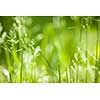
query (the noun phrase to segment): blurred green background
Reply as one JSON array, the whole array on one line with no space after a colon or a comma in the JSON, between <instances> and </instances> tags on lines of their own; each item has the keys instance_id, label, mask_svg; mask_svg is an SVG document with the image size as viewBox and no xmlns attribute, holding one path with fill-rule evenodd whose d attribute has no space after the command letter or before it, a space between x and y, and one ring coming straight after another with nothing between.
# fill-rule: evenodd
<instances>
[{"instance_id":1,"label":"blurred green background","mask_svg":"<svg viewBox=\"0 0 100 100\"><path fill-rule=\"evenodd\" d=\"M95 83L100 82L100 53L99 55L100 40L99 36L100 30L100 17L98 16L0 16L0 82L6 83L10 82L17 83L28 83L43 83L41 82L48 83Z\"/></svg>"}]
</instances>

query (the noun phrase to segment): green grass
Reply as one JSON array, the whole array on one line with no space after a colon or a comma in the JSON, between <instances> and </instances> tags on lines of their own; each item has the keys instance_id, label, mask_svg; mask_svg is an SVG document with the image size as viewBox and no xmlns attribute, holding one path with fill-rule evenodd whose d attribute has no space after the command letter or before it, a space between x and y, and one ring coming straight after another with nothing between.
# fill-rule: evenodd
<instances>
[{"instance_id":1,"label":"green grass","mask_svg":"<svg viewBox=\"0 0 100 100\"><path fill-rule=\"evenodd\" d=\"M7 82L18 83L22 83L26 82L33 83L40 83L44 82L49 83L94 83L92 82L99 83L100 81L100 74L99 76L100 70L100 56L99 51L100 53L99 46L99 30L100 32L99 26L100 28L99 21L100 17L96 16L92 17L92 16L60 16L48 17L44 16L36 17L29 16L19 17L21 16L13 17L8 17L2 16L4 17L0 17L0 82L3 83Z\"/></svg>"}]
</instances>

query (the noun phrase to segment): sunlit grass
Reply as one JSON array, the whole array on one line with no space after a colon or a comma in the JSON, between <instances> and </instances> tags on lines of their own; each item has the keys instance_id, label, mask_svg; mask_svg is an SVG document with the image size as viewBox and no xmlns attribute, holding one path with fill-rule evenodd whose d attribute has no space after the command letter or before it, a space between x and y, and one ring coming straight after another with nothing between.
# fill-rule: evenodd
<instances>
[{"instance_id":1,"label":"sunlit grass","mask_svg":"<svg viewBox=\"0 0 100 100\"><path fill-rule=\"evenodd\" d=\"M21 83L25 82L36 83L44 82L63 83L63 82L70 83L77 83L100 82L100 58L99 51L100 53L99 46L99 17L95 17L79 16L81 17L72 16L62 17L64 16L48 17L22 17L18 16L20 17L7 17L8 22L7 20L6 22L6 17L0 17L0 61L0 82L16 82ZM11 21L10 25L7 23L10 22ZM4 24L6 23L9 25Z\"/></svg>"}]
</instances>

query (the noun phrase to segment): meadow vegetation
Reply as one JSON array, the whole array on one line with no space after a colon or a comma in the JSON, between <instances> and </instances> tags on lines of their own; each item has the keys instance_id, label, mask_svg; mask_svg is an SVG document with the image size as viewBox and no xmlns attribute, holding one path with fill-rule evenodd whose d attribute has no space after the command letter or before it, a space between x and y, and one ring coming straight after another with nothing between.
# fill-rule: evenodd
<instances>
[{"instance_id":1,"label":"meadow vegetation","mask_svg":"<svg viewBox=\"0 0 100 100\"><path fill-rule=\"evenodd\" d=\"M1 16L0 19L0 82L7 83L40 83L44 83L42 82L49 83L99 83L100 81L100 49L100 35L99 37L100 29L100 17L98 16Z\"/></svg>"}]
</instances>

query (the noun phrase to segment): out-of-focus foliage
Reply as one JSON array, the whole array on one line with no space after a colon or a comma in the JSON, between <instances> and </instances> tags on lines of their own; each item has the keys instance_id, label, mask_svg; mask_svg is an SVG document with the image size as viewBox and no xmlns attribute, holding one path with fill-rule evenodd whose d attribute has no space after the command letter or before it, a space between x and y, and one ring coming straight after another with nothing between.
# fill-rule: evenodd
<instances>
[{"instance_id":1,"label":"out-of-focus foliage","mask_svg":"<svg viewBox=\"0 0 100 100\"><path fill-rule=\"evenodd\" d=\"M1 17L0 18L0 82L54 82L65 82L69 83L100 82L100 55L99 44L100 40L99 35L100 30L99 27L100 21L100 17L96 16L77 16L47 16L15 16L9 17L11 16L3 16Z\"/></svg>"}]
</instances>

